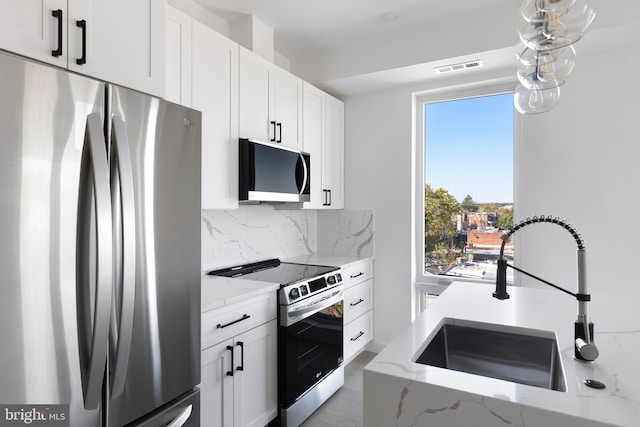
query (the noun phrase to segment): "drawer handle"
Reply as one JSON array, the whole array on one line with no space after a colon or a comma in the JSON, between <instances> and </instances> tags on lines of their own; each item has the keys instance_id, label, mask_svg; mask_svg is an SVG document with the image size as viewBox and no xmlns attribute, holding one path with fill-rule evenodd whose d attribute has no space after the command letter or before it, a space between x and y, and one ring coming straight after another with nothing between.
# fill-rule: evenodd
<instances>
[{"instance_id":1,"label":"drawer handle","mask_svg":"<svg viewBox=\"0 0 640 427\"><path fill-rule=\"evenodd\" d=\"M363 273L365 272L359 272L359 273L355 275L351 275L350 277L351 279L359 277L365 274Z\"/></svg>"},{"instance_id":2,"label":"drawer handle","mask_svg":"<svg viewBox=\"0 0 640 427\"><path fill-rule=\"evenodd\" d=\"M215 327L219 329L225 328L232 325L242 321L250 318L251 316L247 314L243 314L242 318L235 320L226 324L219 324Z\"/></svg>"},{"instance_id":3,"label":"drawer handle","mask_svg":"<svg viewBox=\"0 0 640 427\"><path fill-rule=\"evenodd\" d=\"M350 339L351 342L352 340L352 342L357 340L364 335L364 332L360 331L358 335Z\"/></svg>"},{"instance_id":4,"label":"drawer handle","mask_svg":"<svg viewBox=\"0 0 640 427\"><path fill-rule=\"evenodd\" d=\"M234 361L234 347L229 345L227 345L226 348L231 354L231 369L228 371L226 373L227 376L232 376L234 375L233 371Z\"/></svg>"},{"instance_id":5,"label":"drawer handle","mask_svg":"<svg viewBox=\"0 0 640 427\"><path fill-rule=\"evenodd\" d=\"M351 308L352 307L356 306L361 303L365 301L364 300L360 298L357 302L353 303L350 303Z\"/></svg>"}]
</instances>

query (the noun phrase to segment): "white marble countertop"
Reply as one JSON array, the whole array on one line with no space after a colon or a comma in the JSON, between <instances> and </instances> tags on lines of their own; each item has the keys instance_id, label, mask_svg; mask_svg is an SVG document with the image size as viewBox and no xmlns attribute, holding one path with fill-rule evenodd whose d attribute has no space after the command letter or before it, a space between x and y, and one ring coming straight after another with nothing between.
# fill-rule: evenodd
<instances>
[{"instance_id":1,"label":"white marble countertop","mask_svg":"<svg viewBox=\"0 0 640 427\"><path fill-rule=\"evenodd\" d=\"M527 427L541 426L639 426L640 420L640 303L610 298L600 302L596 299L589 303L590 316L595 326L595 341L601 354L593 364L574 361L573 331L577 305L573 299L555 290L509 287L510 299L501 301L492 297L495 286L490 285L455 282L434 303L391 343L364 369L364 427L413 426L484 426L511 425ZM555 391L414 363L446 317L556 332L567 385L567 392ZM582 383L587 378L599 380L607 386L604 390L591 389Z\"/></svg>"},{"instance_id":2,"label":"white marble countertop","mask_svg":"<svg viewBox=\"0 0 640 427\"><path fill-rule=\"evenodd\" d=\"M201 309L202 313L222 307L231 304L239 302L270 292L274 292L280 288L278 284L235 278L211 276L204 274L201 280Z\"/></svg>"},{"instance_id":3,"label":"white marble countertop","mask_svg":"<svg viewBox=\"0 0 640 427\"><path fill-rule=\"evenodd\" d=\"M272 283L243 279L241 278L232 278L209 276L203 273L201 280L201 312L205 312L254 297L264 293L272 292L278 290L280 285ZM341 256L317 254L311 254L292 258L282 259L283 262L303 263L341 267L367 258L362 258L354 256Z\"/></svg>"}]
</instances>

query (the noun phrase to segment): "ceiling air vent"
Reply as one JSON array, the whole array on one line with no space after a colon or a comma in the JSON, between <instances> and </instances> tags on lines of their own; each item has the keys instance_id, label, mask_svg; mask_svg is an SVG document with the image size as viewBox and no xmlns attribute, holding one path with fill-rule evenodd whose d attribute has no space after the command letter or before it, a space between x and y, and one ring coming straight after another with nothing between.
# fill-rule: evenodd
<instances>
[{"instance_id":1,"label":"ceiling air vent","mask_svg":"<svg viewBox=\"0 0 640 427\"><path fill-rule=\"evenodd\" d=\"M464 63L452 64L439 67L435 67L434 70L437 74L441 74L450 72L463 70L477 68L482 66L481 60L476 60L467 62Z\"/></svg>"}]
</instances>

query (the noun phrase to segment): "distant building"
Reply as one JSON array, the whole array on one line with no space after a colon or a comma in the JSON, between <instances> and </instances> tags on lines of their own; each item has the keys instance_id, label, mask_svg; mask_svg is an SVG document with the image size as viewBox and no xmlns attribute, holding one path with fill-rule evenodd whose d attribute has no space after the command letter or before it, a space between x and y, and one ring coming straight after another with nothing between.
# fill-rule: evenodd
<instances>
[{"instance_id":1,"label":"distant building","mask_svg":"<svg viewBox=\"0 0 640 427\"><path fill-rule=\"evenodd\" d=\"M485 256L491 255L498 256L502 243L502 232L490 231L492 232L486 232L471 230L467 232L467 244L466 249L468 254L475 254ZM505 244L505 255L511 258L513 257L514 237L512 236L511 240Z\"/></svg>"}]
</instances>

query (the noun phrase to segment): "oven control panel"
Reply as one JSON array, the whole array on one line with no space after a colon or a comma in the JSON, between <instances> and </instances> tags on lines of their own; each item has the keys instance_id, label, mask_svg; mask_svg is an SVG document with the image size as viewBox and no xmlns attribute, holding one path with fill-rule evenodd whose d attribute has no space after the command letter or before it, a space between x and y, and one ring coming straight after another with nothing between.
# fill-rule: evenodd
<instances>
[{"instance_id":1,"label":"oven control panel","mask_svg":"<svg viewBox=\"0 0 640 427\"><path fill-rule=\"evenodd\" d=\"M340 270L338 270L322 276L305 281L289 285L280 290L280 304L290 305L291 304L308 297L322 292L332 287L342 283L343 279Z\"/></svg>"}]
</instances>

